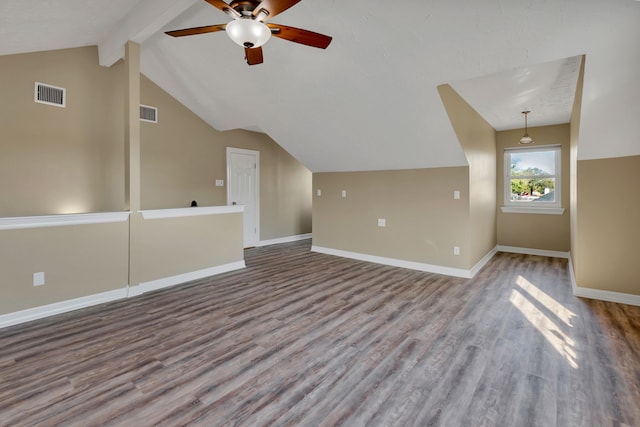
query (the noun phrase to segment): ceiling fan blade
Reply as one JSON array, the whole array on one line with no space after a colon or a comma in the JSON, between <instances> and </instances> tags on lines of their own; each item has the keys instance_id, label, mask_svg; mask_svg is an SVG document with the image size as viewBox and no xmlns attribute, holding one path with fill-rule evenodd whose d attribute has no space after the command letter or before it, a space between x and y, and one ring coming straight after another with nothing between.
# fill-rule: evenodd
<instances>
[{"instance_id":1,"label":"ceiling fan blade","mask_svg":"<svg viewBox=\"0 0 640 427\"><path fill-rule=\"evenodd\" d=\"M264 22L283 12L296 4L302 0L262 0L259 4L253 11L253 16L257 18L261 12L267 15L261 20Z\"/></svg>"},{"instance_id":2,"label":"ceiling fan blade","mask_svg":"<svg viewBox=\"0 0 640 427\"><path fill-rule=\"evenodd\" d=\"M277 24L268 23L267 25L272 31L272 36L280 38L305 45L324 49L328 47L332 40L332 37L306 30L288 26Z\"/></svg>"},{"instance_id":3,"label":"ceiling fan blade","mask_svg":"<svg viewBox=\"0 0 640 427\"><path fill-rule=\"evenodd\" d=\"M239 18L241 15L235 10L230 7L227 3L222 0L205 0L206 2L222 11L223 12L235 18Z\"/></svg>"},{"instance_id":4,"label":"ceiling fan blade","mask_svg":"<svg viewBox=\"0 0 640 427\"><path fill-rule=\"evenodd\" d=\"M262 49L261 47L257 47L255 48L245 48L245 57L248 65L254 65L263 63L263 54Z\"/></svg>"},{"instance_id":5,"label":"ceiling fan blade","mask_svg":"<svg viewBox=\"0 0 640 427\"><path fill-rule=\"evenodd\" d=\"M166 34L174 37L178 37L194 35L216 32L221 31L225 31L226 24L216 24L218 25L203 26L171 31L167 31Z\"/></svg>"}]
</instances>

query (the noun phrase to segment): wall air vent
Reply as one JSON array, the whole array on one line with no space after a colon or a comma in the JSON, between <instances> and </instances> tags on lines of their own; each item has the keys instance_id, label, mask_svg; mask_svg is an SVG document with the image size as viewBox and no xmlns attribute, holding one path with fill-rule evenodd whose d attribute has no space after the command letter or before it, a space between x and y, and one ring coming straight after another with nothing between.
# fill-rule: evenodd
<instances>
[{"instance_id":1,"label":"wall air vent","mask_svg":"<svg viewBox=\"0 0 640 427\"><path fill-rule=\"evenodd\" d=\"M153 107L144 105L140 105L140 120L143 121L147 122L156 123L158 122L158 111L156 107Z\"/></svg>"},{"instance_id":2,"label":"wall air vent","mask_svg":"<svg viewBox=\"0 0 640 427\"><path fill-rule=\"evenodd\" d=\"M35 82L34 97L34 102L61 107L66 107L66 89L46 84Z\"/></svg>"}]
</instances>

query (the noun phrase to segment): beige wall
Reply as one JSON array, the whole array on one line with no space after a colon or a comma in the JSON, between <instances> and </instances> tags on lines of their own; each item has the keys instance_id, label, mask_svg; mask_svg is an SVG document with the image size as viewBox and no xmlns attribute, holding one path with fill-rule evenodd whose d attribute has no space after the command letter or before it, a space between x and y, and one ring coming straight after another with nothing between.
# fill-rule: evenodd
<instances>
[{"instance_id":1,"label":"beige wall","mask_svg":"<svg viewBox=\"0 0 640 427\"><path fill-rule=\"evenodd\" d=\"M109 211L122 211L126 205L125 185L131 184L130 193L134 212L141 192L145 208L169 208L186 206L194 197L207 204L225 204L224 195L215 194L214 179L225 179L225 148L229 146L259 150L261 154L262 238L269 239L311 232L311 173L264 134L240 131L222 133L215 131L146 79L141 79L143 103L160 106L159 125L138 127L138 100L137 45L129 44L130 61L120 62L110 68L99 67L97 49L93 47L20 55L0 56L0 89L5 101L0 108L0 218L4 217ZM78 225L0 231L0 315L123 288L128 284L132 285L236 262L243 259L241 214L228 214L143 221L135 211L129 223ZM33 102L34 81L67 88L67 108L47 106ZM34 287L32 281L35 272L45 272L45 286ZM129 127L125 120L127 111L134 113ZM140 137L142 141L140 161L136 142ZM140 173L143 179L140 185L136 177Z\"/></svg>"},{"instance_id":2,"label":"beige wall","mask_svg":"<svg viewBox=\"0 0 640 427\"><path fill-rule=\"evenodd\" d=\"M132 285L227 264L244 260L242 240L242 214L238 213L155 219L144 219L137 213L131 215L131 281Z\"/></svg>"},{"instance_id":3,"label":"beige wall","mask_svg":"<svg viewBox=\"0 0 640 427\"><path fill-rule=\"evenodd\" d=\"M567 252L570 250L570 160L569 152L570 142L568 124L560 125L529 128L529 133L535 141L535 146L561 144L561 156L562 164L561 179L562 207L566 209L563 215L504 213L498 208L504 203L504 162L503 157L505 148L519 146L518 142L525 129L521 129L497 132L497 185L496 189L498 210L497 215L497 241L498 245Z\"/></svg>"},{"instance_id":4,"label":"beige wall","mask_svg":"<svg viewBox=\"0 0 640 427\"><path fill-rule=\"evenodd\" d=\"M70 225L0 231L0 315L125 288L129 284L134 286L147 282L239 262L244 259L242 244L242 215L238 213L144 220L139 213L132 213L130 221L104 224ZM33 287L33 273L45 272L45 285Z\"/></svg>"},{"instance_id":5,"label":"beige wall","mask_svg":"<svg viewBox=\"0 0 640 427\"><path fill-rule=\"evenodd\" d=\"M141 82L141 103L159 108L157 124L141 122L142 146L142 209L172 208L189 206L192 200L197 200L200 206L226 205L226 147L233 147L260 151L260 220L261 240L265 240L302 234L311 233L311 173L265 134L240 130L220 132L211 127L143 75ZM215 187L214 183L218 178L225 181L225 187Z\"/></svg>"},{"instance_id":6,"label":"beige wall","mask_svg":"<svg viewBox=\"0 0 640 427\"><path fill-rule=\"evenodd\" d=\"M128 222L106 224L76 225L29 229L7 230L0 231L0 315L25 309L95 294L125 287L128 282ZM33 287L33 274L37 272L45 272L45 286Z\"/></svg>"},{"instance_id":7,"label":"beige wall","mask_svg":"<svg viewBox=\"0 0 640 427\"><path fill-rule=\"evenodd\" d=\"M96 47L81 48L15 55L0 56L0 92L3 98L0 109L0 215L4 217L47 214L116 211L124 209L124 95L122 62L110 68L99 67ZM35 81L66 88L67 101L65 109L33 102Z\"/></svg>"},{"instance_id":8,"label":"beige wall","mask_svg":"<svg viewBox=\"0 0 640 427\"><path fill-rule=\"evenodd\" d=\"M488 123L461 97L448 85L440 85L438 89L452 125L467 159L469 166L469 193L463 195L468 199L469 207L469 220L470 240L469 253L471 265L474 265L496 246L496 133L492 126Z\"/></svg>"},{"instance_id":9,"label":"beige wall","mask_svg":"<svg viewBox=\"0 0 640 427\"><path fill-rule=\"evenodd\" d=\"M575 270L576 282L579 287L591 288L609 291L640 295L640 230L638 223L640 216L640 197L638 197L638 183L640 183L640 156L578 161L577 205L579 212L577 219L577 246L572 253L579 261Z\"/></svg>"},{"instance_id":10,"label":"beige wall","mask_svg":"<svg viewBox=\"0 0 640 427\"><path fill-rule=\"evenodd\" d=\"M469 163L469 167L385 171L318 173L313 174L314 201L313 210L313 242L315 246L407 261L461 269L470 269L496 246L496 131L447 84L438 88L451 122ZM386 227L377 227L377 218L386 218ZM453 255L453 246L460 246L460 256ZM460 191L460 200L454 200L453 191ZM347 191L347 198L341 198L342 189ZM316 190L321 190L322 195L317 197Z\"/></svg>"},{"instance_id":11,"label":"beige wall","mask_svg":"<svg viewBox=\"0 0 640 427\"><path fill-rule=\"evenodd\" d=\"M453 190L460 190L462 194L468 194L469 180L467 167L387 171L319 173L313 175L314 200L313 209L313 244L321 247L409 261L463 269L470 268L469 251L469 221L467 200L453 200ZM386 218L386 227L377 227L377 218ZM453 256L453 246L461 246L461 256ZM347 191L347 198L341 198L342 189ZM321 190L321 196L316 195L316 190Z\"/></svg>"},{"instance_id":12,"label":"beige wall","mask_svg":"<svg viewBox=\"0 0 640 427\"><path fill-rule=\"evenodd\" d=\"M640 228L634 226L640 216L640 198L635 196L640 178L640 156L578 161L579 135L582 101L583 79L587 58L583 56L575 97L570 125L571 191L571 258L577 287L608 291L640 295L640 264L639 260L640 248Z\"/></svg>"}]
</instances>

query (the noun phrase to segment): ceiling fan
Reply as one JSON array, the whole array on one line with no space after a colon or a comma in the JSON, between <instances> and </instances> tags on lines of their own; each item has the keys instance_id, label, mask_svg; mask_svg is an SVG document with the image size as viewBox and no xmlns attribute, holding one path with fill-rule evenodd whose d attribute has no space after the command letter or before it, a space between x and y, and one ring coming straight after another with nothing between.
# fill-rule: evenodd
<instances>
[{"instance_id":1,"label":"ceiling fan","mask_svg":"<svg viewBox=\"0 0 640 427\"><path fill-rule=\"evenodd\" d=\"M234 0L228 3L222 0L205 0L205 1L235 19L227 24L221 24L183 29L165 32L170 36L177 37L187 36L222 31L226 31L230 38L245 49L245 59L249 65L255 65L263 62L263 55L261 46L272 36L309 46L325 49L330 44L332 37L306 30L278 24L265 22L296 4L302 0Z\"/></svg>"}]
</instances>

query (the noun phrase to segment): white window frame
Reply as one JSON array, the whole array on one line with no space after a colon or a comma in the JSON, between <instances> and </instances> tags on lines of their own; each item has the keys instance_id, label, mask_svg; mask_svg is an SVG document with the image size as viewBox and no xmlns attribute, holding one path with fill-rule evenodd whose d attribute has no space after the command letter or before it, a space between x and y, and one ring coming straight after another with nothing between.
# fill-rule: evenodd
<instances>
[{"instance_id":1,"label":"white window frame","mask_svg":"<svg viewBox=\"0 0 640 427\"><path fill-rule=\"evenodd\" d=\"M547 146L527 147L513 147L505 148L504 153L504 175L503 179L504 183L503 190L504 200L504 204L501 208L502 212L507 213L553 214L558 215L563 214L565 209L562 206L562 186L561 177L562 173L561 162L561 145L545 145ZM511 154L519 152L548 152L553 150L555 159L555 174L547 176L555 179L555 189L554 187L555 198L555 202L523 202L513 201L511 197Z\"/></svg>"}]
</instances>

